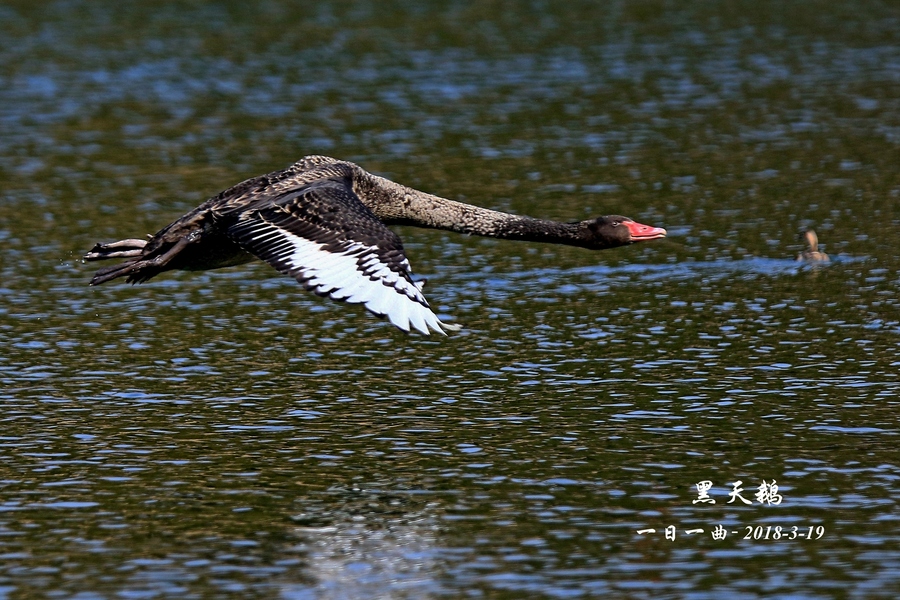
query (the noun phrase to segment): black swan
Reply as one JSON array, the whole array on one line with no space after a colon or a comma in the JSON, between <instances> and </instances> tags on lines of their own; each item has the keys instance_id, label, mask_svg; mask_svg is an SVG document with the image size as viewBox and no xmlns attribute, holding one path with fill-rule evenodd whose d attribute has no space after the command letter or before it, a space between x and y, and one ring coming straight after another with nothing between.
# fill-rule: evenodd
<instances>
[{"instance_id":1,"label":"black swan","mask_svg":"<svg viewBox=\"0 0 900 600\"><path fill-rule=\"evenodd\" d=\"M425 334L457 329L438 320L422 293L422 284L414 282L400 238L386 226L393 224L406 224L498 238L573 245L591 249L604 249L665 237L665 229L643 225L623 216L605 216L580 222L564 223L508 214L445 199L409 188L372 174L353 163L320 156L307 156L285 169L246 180L216 195L147 239L131 239L96 245L83 257L87 260L126 258L126 262L98 270L89 284L96 285L124 276L129 283L141 283L167 270L203 270L241 264L258 258L299 281L306 289L335 300L363 304L368 310L407 332L413 328Z\"/></svg>"},{"instance_id":2,"label":"black swan","mask_svg":"<svg viewBox=\"0 0 900 600\"><path fill-rule=\"evenodd\" d=\"M826 253L819 251L818 246L818 239L814 230L807 230L802 236L808 246L808 248L801 252L797 257L797 261L801 261L814 263L819 262L829 262L830 260Z\"/></svg>"}]
</instances>

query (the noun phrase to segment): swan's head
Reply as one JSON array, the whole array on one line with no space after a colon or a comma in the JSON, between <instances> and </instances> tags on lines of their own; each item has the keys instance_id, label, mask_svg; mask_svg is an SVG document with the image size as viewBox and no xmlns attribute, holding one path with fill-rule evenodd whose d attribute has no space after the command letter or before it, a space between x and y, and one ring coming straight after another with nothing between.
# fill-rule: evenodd
<instances>
[{"instance_id":1,"label":"swan's head","mask_svg":"<svg viewBox=\"0 0 900 600\"><path fill-rule=\"evenodd\" d=\"M594 249L603 249L626 245L636 242L656 239L665 237L667 233L665 229L641 224L627 217L616 215L609 215L582 222L584 229L585 246Z\"/></svg>"}]
</instances>

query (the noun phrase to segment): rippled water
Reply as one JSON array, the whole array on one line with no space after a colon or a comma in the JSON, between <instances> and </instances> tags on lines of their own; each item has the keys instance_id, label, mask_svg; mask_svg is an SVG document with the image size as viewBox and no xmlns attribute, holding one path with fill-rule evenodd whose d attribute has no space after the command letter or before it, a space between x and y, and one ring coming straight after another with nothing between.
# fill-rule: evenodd
<instances>
[{"instance_id":1,"label":"rippled water","mask_svg":"<svg viewBox=\"0 0 900 600\"><path fill-rule=\"evenodd\" d=\"M309 13L291 4L56 2L51 10L15 1L0 7L0 598L142 598L581 597L895 597L900 589L898 417L900 189L900 13L891 3L711 3L679 8L661 2L492 4L438 3L321 3ZM406 336L356 307L326 303L259 263L216 272L167 275L142 286L85 287L93 269L79 258L94 242L151 233L227 185L286 165L308 153L333 154L423 190L494 208L565 220L618 212L669 230L668 240L598 253L400 228L411 261L442 318L465 327L447 338ZM817 269L794 261L804 228L814 227L833 262ZM757 501L758 487L775 480L781 504ZM749 505L729 496L738 480ZM715 504L697 501L702 480Z\"/></svg>"}]
</instances>

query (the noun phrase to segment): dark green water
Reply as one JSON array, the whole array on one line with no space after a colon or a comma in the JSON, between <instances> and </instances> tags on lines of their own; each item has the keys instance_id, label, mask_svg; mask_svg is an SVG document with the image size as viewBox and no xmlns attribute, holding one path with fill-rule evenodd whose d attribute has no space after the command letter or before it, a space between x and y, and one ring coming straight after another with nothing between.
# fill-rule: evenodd
<instances>
[{"instance_id":1,"label":"dark green water","mask_svg":"<svg viewBox=\"0 0 900 600\"><path fill-rule=\"evenodd\" d=\"M900 177L900 11L894 2L843 2L368 2L306 3L4 2L0 16L0 598L306 598L539 597L719 598L723 597L894 598L900 591L900 458L898 454ZM669 239L600 253L400 228L410 260L442 317L465 328L446 338L406 336L356 307L326 303L260 263L211 273L167 275L142 286L86 287L93 269L79 258L92 244L155 231L214 193L244 178L280 168L311 152L338 156L419 189L493 208L565 220L617 212L670 230ZM813 226L834 261L822 270L797 266L798 232ZM782 504L768 506L753 499L759 484L776 480ZM717 504L693 503L705 479ZM737 480L752 504L727 501Z\"/></svg>"}]
</instances>

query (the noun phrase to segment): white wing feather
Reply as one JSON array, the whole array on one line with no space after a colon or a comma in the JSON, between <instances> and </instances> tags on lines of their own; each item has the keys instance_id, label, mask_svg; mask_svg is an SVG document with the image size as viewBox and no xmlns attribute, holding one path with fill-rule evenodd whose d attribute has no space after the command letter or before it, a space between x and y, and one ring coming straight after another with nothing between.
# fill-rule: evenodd
<instances>
[{"instance_id":1,"label":"white wing feather","mask_svg":"<svg viewBox=\"0 0 900 600\"><path fill-rule=\"evenodd\" d=\"M250 238L253 246L265 246L268 260L280 269L293 275L312 291L335 300L362 304L374 314L385 317L401 330L409 332L411 328L427 335L433 330L442 334L457 327L441 322L430 308L418 285L394 271L380 260L377 247L364 245L358 242L346 242L337 253L323 244L302 237L262 220L256 220L251 223L246 222L242 225L252 232ZM409 263L405 259L401 266L409 273Z\"/></svg>"}]
</instances>

